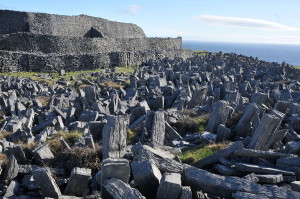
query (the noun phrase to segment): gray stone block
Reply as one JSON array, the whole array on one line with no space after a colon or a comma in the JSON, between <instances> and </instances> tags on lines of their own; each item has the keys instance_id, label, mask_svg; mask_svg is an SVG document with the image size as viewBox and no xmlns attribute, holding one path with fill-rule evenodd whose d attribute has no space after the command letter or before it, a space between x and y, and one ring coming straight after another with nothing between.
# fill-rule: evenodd
<instances>
[{"instance_id":1,"label":"gray stone block","mask_svg":"<svg viewBox=\"0 0 300 199\"><path fill-rule=\"evenodd\" d=\"M50 173L47 169L43 168L39 169L37 169L32 172L35 183L40 186L42 193L43 197L58 198L62 197L61 196L61 194L60 190L55 181L52 177Z\"/></svg>"},{"instance_id":2,"label":"gray stone block","mask_svg":"<svg viewBox=\"0 0 300 199\"><path fill-rule=\"evenodd\" d=\"M104 159L109 157L114 158L119 158L124 156L125 152L127 135L127 131L126 129L129 123L129 116L127 115L120 115L118 116L108 116L107 119L108 122L105 125L102 131L102 135L103 151L102 149Z\"/></svg>"},{"instance_id":3,"label":"gray stone block","mask_svg":"<svg viewBox=\"0 0 300 199\"><path fill-rule=\"evenodd\" d=\"M147 198L143 197L141 193L137 190L133 188L132 188L127 184L120 180L115 178L110 178L112 179L105 180L103 186L107 192L111 195L113 199L145 199Z\"/></svg>"},{"instance_id":4,"label":"gray stone block","mask_svg":"<svg viewBox=\"0 0 300 199\"><path fill-rule=\"evenodd\" d=\"M88 186L88 184L92 177L91 174L91 169L84 168L80 168L76 167L77 168L73 168L69 181L66 188L64 192L64 194L69 195L74 195L80 197L82 197Z\"/></svg>"},{"instance_id":5,"label":"gray stone block","mask_svg":"<svg viewBox=\"0 0 300 199\"><path fill-rule=\"evenodd\" d=\"M157 199L170 199L179 198L181 191L181 175L177 173L165 173L163 176L157 192Z\"/></svg>"},{"instance_id":6,"label":"gray stone block","mask_svg":"<svg viewBox=\"0 0 300 199\"><path fill-rule=\"evenodd\" d=\"M155 198L160 181L162 177L162 176L158 168L149 160L145 160L143 161L135 161L131 162L132 174L133 174L134 182L138 189L142 194L148 198Z\"/></svg>"}]
</instances>

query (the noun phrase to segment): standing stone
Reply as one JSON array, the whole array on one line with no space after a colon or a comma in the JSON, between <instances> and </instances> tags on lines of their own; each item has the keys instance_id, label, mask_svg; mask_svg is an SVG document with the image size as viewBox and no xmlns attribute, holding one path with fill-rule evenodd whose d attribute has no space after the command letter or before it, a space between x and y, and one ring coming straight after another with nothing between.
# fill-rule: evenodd
<instances>
[{"instance_id":1,"label":"standing stone","mask_svg":"<svg viewBox=\"0 0 300 199\"><path fill-rule=\"evenodd\" d=\"M60 190L55 181L48 170L44 168L40 168L40 169L33 170L32 173L34 180L36 183L36 184L40 186L42 192L42 196L45 197L55 198L59 198L61 197L61 193Z\"/></svg>"},{"instance_id":2,"label":"standing stone","mask_svg":"<svg viewBox=\"0 0 300 199\"><path fill-rule=\"evenodd\" d=\"M129 123L129 116L127 115L119 115L117 116L108 116L107 119L107 123L103 128L102 133L103 153L103 159L111 157L112 158L119 158L124 156L125 152L127 135L127 131L126 130Z\"/></svg>"},{"instance_id":3,"label":"standing stone","mask_svg":"<svg viewBox=\"0 0 300 199\"><path fill-rule=\"evenodd\" d=\"M268 98L268 94L260 93L253 93L251 96L251 102L253 103L257 103L255 104L261 105L267 102Z\"/></svg>"},{"instance_id":4,"label":"standing stone","mask_svg":"<svg viewBox=\"0 0 300 199\"><path fill-rule=\"evenodd\" d=\"M170 199L179 198L181 191L181 175L177 173L165 173L162 179L157 192L157 199Z\"/></svg>"},{"instance_id":5,"label":"standing stone","mask_svg":"<svg viewBox=\"0 0 300 199\"><path fill-rule=\"evenodd\" d=\"M268 114L264 114L259 125L254 133L250 142L247 147L247 148L251 149L262 150L268 150L268 149L265 145L269 139L272 133L274 133L280 124L282 120L283 116L281 118L275 115Z\"/></svg>"},{"instance_id":6,"label":"standing stone","mask_svg":"<svg viewBox=\"0 0 300 199\"><path fill-rule=\"evenodd\" d=\"M206 131L213 133L216 133L217 129L219 124L225 124L226 121L229 114L229 110L230 110L228 106L227 107L227 102L223 101L216 102L214 106L208 122L208 124L206 128Z\"/></svg>"},{"instance_id":7,"label":"standing stone","mask_svg":"<svg viewBox=\"0 0 300 199\"><path fill-rule=\"evenodd\" d=\"M254 117L258 114L259 110L259 107L255 104L253 103L249 105L248 106L245 111L245 112L234 129L235 130L233 130L236 136L240 137L244 137L248 136L251 132L252 123L254 119Z\"/></svg>"},{"instance_id":8,"label":"standing stone","mask_svg":"<svg viewBox=\"0 0 300 199\"><path fill-rule=\"evenodd\" d=\"M14 155L10 155L9 160L6 166L5 172L3 178L6 182L10 182L13 179L18 175L19 166L16 159L15 159Z\"/></svg>"},{"instance_id":9,"label":"standing stone","mask_svg":"<svg viewBox=\"0 0 300 199\"><path fill-rule=\"evenodd\" d=\"M135 185L136 184L138 189L142 194L148 198L155 198L160 181L162 177L160 172L158 168L149 160L146 160L142 161L133 161L131 164L132 172L134 180Z\"/></svg>"},{"instance_id":10,"label":"standing stone","mask_svg":"<svg viewBox=\"0 0 300 199\"><path fill-rule=\"evenodd\" d=\"M164 111L160 111L154 112L155 111L150 111L147 113L147 117L145 123L145 128L142 137L143 141L148 142L150 142L154 147L157 146L162 146L164 145L165 133L165 126Z\"/></svg>"},{"instance_id":11,"label":"standing stone","mask_svg":"<svg viewBox=\"0 0 300 199\"><path fill-rule=\"evenodd\" d=\"M192 191L190 187L188 186L183 186L181 190L180 196L179 199L192 199Z\"/></svg>"},{"instance_id":12,"label":"standing stone","mask_svg":"<svg viewBox=\"0 0 300 199\"><path fill-rule=\"evenodd\" d=\"M115 178L112 178L105 181L103 186L107 192L111 195L113 199L146 199L146 198L142 196L142 195L139 191L134 188L132 188L127 184L120 180Z\"/></svg>"},{"instance_id":13,"label":"standing stone","mask_svg":"<svg viewBox=\"0 0 300 199\"><path fill-rule=\"evenodd\" d=\"M207 88L203 88L199 89L196 89L193 94L191 99L188 104L188 109L191 109L197 106L198 106L202 105L203 101L204 100L206 95L205 95L207 91Z\"/></svg>"},{"instance_id":14,"label":"standing stone","mask_svg":"<svg viewBox=\"0 0 300 199\"><path fill-rule=\"evenodd\" d=\"M69 195L74 195L80 197L82 197L84 193L87 188L89 181L91 178L91 169L84 168L80 168L76 167L75 169L74 167L71 173L70 179L65 190L64 194Z\"/></svg>"},{"instance_id":15,"label":"standing stone","mask_svg":"<svg viewBox=\"0 0 300 199\"><path fill-rule=\"evenodd\" d=\"M231 134L231 130L224 125L222 124L221 123L218 127L217 132L217 137L216 141L218 142L222 142L228 140L230 138Z\"/></svg>"}]
</instances>

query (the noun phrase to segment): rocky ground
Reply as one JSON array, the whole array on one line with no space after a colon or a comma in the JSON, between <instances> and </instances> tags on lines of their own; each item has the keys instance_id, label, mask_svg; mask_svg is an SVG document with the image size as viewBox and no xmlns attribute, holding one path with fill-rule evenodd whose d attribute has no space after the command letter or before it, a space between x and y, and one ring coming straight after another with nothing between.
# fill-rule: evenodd
<instances>
[{"instance_id":1,"label":"rocky ground","mask_svg":"<svg viewBox=\"0 0 300 199\"><path fill-rule=\"evenodd\" d=\"M209 199L222 198L267 199L300 198L300 136L300 71L286 64L269 63L250 57L235 54L208 53L185 60L163 60L158 62L150 61L147 65L123 72L113 69L67 75L62 70L59 75L40 74L26 77L6 75L0 76L0 156L1 174L0 193L3 198L122 198L161 198L174 199L205 198Z\"/></svg>"}]
</instances>

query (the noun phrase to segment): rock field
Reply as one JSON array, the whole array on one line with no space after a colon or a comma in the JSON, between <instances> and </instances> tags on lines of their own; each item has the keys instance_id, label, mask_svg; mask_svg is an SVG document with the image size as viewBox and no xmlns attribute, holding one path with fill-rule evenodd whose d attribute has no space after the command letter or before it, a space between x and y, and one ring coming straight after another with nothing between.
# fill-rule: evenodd
<instances>
[{"instance_id":1,"label":"rock field","mask_svg":"<svg viewBox=\"0 0 300 199\"><path fill-rule=\"evenodd\" d=\"M184 60L164 58L160 61L151 61L141 66L137 66L131 74L114 72L114 68L67 77L64 70L60 70L60 78L52 83L34 80L29 77L0 76L0 193L3 198L35 199L40 198L55 198L154 199L224 199L228 198L249 199L271 199L300 198L300 119L300 70L292 67L285 63L280 64L261 61L256 58L233 54L209 53ZM183 160L180 155L188 150L199 149L216 144L224 145L224 148L201 159ZM207 118L203 131L185 131L181 122L195 117ZM43 79L52 79L54 75L36 74Z\"/></svg>"}]
</instances>

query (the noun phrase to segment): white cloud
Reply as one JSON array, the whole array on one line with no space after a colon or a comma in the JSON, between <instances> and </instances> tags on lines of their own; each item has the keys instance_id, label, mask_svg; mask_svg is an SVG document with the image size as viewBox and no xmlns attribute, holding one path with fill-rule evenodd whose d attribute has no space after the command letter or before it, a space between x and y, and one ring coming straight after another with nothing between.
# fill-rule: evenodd
<instances>
[{"instance_id":1,"label":"white cloud","mask_svg":"<svg viewBox=\"0 0 300 199\"><path fill-rule=\"evenodd\" d=\"M200 21L211 24L216 25L229 26L234 27L238 27L251 28L267 30L278 31L293 31L298 29L291 27L287 26L274 22L256 19L247 18L231 17L227 17L212 15L199 15L201 16L196 16L192 18L195 20Z\"/></svg>"},{"instance_id":2,"label":"white cloud","mask_svg":"<svg viewBox=\"0 0 300 199\"><path fill-rule=\"evenodd\" d=\"M128 5L126 9L124 10L123 11L124 14L133 15L134 15L139 11L141 10L141 6L137 5L135 5L131 4L133 5Z\"/></svg>"}]
</instances>

